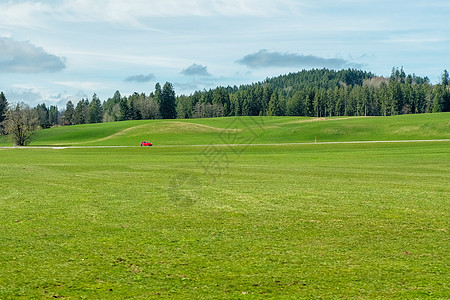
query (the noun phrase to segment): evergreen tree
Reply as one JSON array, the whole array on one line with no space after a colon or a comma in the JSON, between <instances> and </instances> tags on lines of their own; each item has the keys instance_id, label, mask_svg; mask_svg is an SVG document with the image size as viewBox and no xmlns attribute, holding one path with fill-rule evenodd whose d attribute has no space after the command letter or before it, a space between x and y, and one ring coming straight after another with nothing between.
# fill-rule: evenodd
<instances>
[{"instance_id":1,"label":"evergreen tree","mask_svg":"<svg viewBox=\"0 0 450 300\"><path fill-rule=\"evenodd\" d=\"M313 101L313 105L314 113L315 117L319 117L320 115L320 97L319 92L316 92Z\"/></svg>"},{"instance_id":2,"label":"evergreen tree","mask_svg":"<svg viewBox=\"0 0 450 300\"><path fill-rule=\"evenodd\" d=\"M158 83L156 83L155 86L154 98L158 105L160 105L161 101L161 96L162 92L161 85Z\"/></svg>"},{"instance_id":3,"label":"evergreen tree","mask_svg":"<svg viewBox=\"0 0 450 300\"><path fill-rule=\"evenodd\" d=\"M121 99L121 95L119 91L117 89L113 96L112 101L115 104L119 103Z\"/></svg>"},{"instance_id":4,"label":"evergreen tree","mask_svg":"<svg viewBox=\"0 0 450 300\"><path fill-rule=\"evenodd\" d=\"M112 98L108 98L107 100L103 102L102 106L103 114L102 118L102 122L106 122L117 121L119 120L118 115L119 107L119 103L121 99L121 95L119 91L117 89Z\"/></svg>"},{"instance_id":5,"label":"evergreen tree","mask_svg":"<svg viewBox=\"0 0 450 300\"><path fill-rule=\"evenodd\" d=\"M341 116L345 115L345 106L347 94L347 89L344 87L340 87L338 90L336 98L335 111L335 112L337 116Z\"/></svg>"},{"instance_id":6,"label":"evergreen tree","mask_svg":"<svg viewBox=\"0 0 450 300\"><path fill-rule=\"evenodd\" d=\"M64 124L67 125L72 125L74 124L74 120L75 110L73 103L69 100L66 105L66 109L64 113Z\"/></svg>"},{"instance_id":7,"label":"evergreen tree","mask_svg":"<svg viewBox=\"0 0 450 300\"><path fill-rule=\"evenodd\" d=\"M59 121L59 112L57 106L51 105L48 112L49 116L49 122L50 126L58 125Z\"/></svg>"},{"instance_id":8,"label":"evergreen tree","mask_svg":"<svg viewBox=\"0 0 450 300\"><path fill-rule=\"evenodd\" d=\"M380 107L380 112L383 116L387 116L391 108L390 107L389 95L388 86L385 82L381 82L380 86L377 91L377 96L379 100L378 100Z\"/></svg>"},{"instance_id":9,"label":"evergreen tree","mask_svg":"<svg viewBox=\"0 0 450 300\"><path fill-rule=\"evenodd\" d=\"M270 100L273 93L273 90L271 86L264 86L263 92L261 100L262 115L267 115L267 112Z\"/></svg>"},{"instance_id":10,"label":"evergreen tree","mask_svg":"<svg viewBox=\"0 0 450 300\"><path fill-rule=\"evenodd\" d=\"M282 116L283 114L283 97L281 93L282 92L276 91L272 94L270 101L269 102L268 112L268 116Z\"/></svg>"},{"instance_id":11,"label":"evergreen tree","mask_svg":"<svg viewBox=\"0 0 450 300\"><path fill-rule=\"evenodd\" d=\"M86 124L88 120L89 106L89 100L87 99L81 99L77 104L76 109L75 107L74 122L76 124Z\"/></svg>"},{"instance_id":12,"label":"evergreen tree","mask_svg":"<svg viewBox=\"0 0 450 300\"><path fill-rule=\"evenodd\" d=\"M237 92L230 95L230 116L237 116L241 115L241 106L239 98L239 92Z\"/></svg>"},{"instance_id":13,"label":"evergreen tree","mask_svg":"<svg viewBox=\"0 0 450 300\"><path fill-rule=\"evenodd\" d=\"M102 106L101 102L95 93L89 105L88 122L89 123L100 123L102 122L103 114Z\"/></svg>"},{"instance_id":14,"label":"evergreen tree","mask_svg":"<svg viewBox=\"0 0 450 300\"><path fill-rule=\"evenodd\" d=\"M41 104L38 104L35 109L37 116L38 120L38 124L42 129L48 128L52 125L50 125L49 116L49 111L45 104L45 103Z\"/></svg>"},{"instance_id":15,"label":"evergreen tree","mask_svg":"<svg viewBox=\"0 0 450 300\"><path fill-rule=\"evenodd\" d=\"M8 102L3 92L0 92L0 135L4 134L4 127L1 123L5 120L7 111L8 111Z\"/></svg>"},{"instance_id":16,"label":"evergreen tree","mask_svg":"<svg viewBox=\"0 0 450 300\"><path fill-rule=\"evenodd\" d=\"M299 91L295 93L293 97L288 100L286 104L286 114L290 116L303 116L304 114L303 101L303 94Z\"/></svg>"},{"instance_id":17,"label":"evergreen tree","mask_svg":"<svg viewBox=\"0 0 450 300\"><path fill-rule=\"evenodd\" d=\"M443 112L448 111L450 110L447 106L449 102L450 98L450 94L446 87L442 84L438 84L434 89L433 91L434 99L434 104L432 110L433 113L438 112Z\"/></svg>"},{"instance_id":18,"label":"evergreen tree","mask_svg":"<svg viewBox=\"0 0 450 300\"><path fill-rule=\"evenodd\" d=\"M127 99L126 97L122 97L119 103L119 113L118 120L120 121L129 120L129 108L127 103Z\"/></svg>"},{"instance_id":19,"label":"evergreen tree","mask_svg":"<svg viewBox=\"0 0 450 300\"><path fill-rule=\"evenodd\" d=\"M389 83L389 103L391 108L390 115L398 115L401 111L402 106L403 108L403 97L401 88L401 84L397 81L392 81L390 82Z\"/></svg>"},{"instance_id":20,"label":"evergreen tree","mask_svg":"<svg viewBox=\"0 0 450 300\"><path fill-rule=\"evenodd\" d=\"M176 107L177 111L177 117L180 118L192 118L193 108L192 102L191 98L184 95L177 97L177 103Z\"/></svg>"},{"instance_id":21,"label":"evergreen tree","mask_svg":"<svg viewBox=\"0 0 450 300\"><path fill-rule=\"evenodd\" d=\"M138 107L138 103L140 99L145 98L145 94L139 94L135 91L133 94L129 96L127 102L129 118L131 120L140 120L142 119L142 115Z\"/></svg>"},{"instance_id":22,"label":"evergreen tree","mask_svg":"<svg viewBox=\"0 0 450 300\"><path fill-rule=\"evenodd\" d=\"M449 82L449 74L447 70L444 70L442 75L441 78L441 84L445 86L448 86Z\"/></svg>"},{"instance_id":23,"label":"evergreen tree","mask_svg":"<svg viewBox=\"0 0 450 300\"><path fill-rule=\"evenodd\" d=\"M259 100L255 90L248 89L245 92L244 98L242 106L242 115L245 116L258 116L261 110L261 106L260 108L261 101Z\"/></svg>"},{"instance_id":24,"label":"evergreen tree","mask_svg":"<svg viewBox=\"0 0 450 300\"><path fill-rule=\"evenodd\" d=\"M161 92L160 110L160 114L163 119L172 119L176 118L176 103L175 92L174 92L172 84L168 82L166 82L163 87L162 94Z\"/></svg>"}]
</instances>

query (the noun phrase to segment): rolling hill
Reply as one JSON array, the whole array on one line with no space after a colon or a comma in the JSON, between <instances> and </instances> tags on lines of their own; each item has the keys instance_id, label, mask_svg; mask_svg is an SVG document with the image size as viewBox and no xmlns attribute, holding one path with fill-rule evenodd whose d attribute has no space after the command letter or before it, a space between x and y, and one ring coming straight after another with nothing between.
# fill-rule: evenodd
<instances>
[{"instance_id":1,"label":"rolling hill","mask_svg":"<svg viewBox=\"0 0 450 300\"><path fill-rule=\"evenodd\" d=\"M433 114L403 115L388 117L343 117L321 118L295 117L235 117L199 119L152 120L129 121L79 125L52 128L39 131L30 145L35 146L77 146L85 145L98 146L102 145L137 146L144 140L149 140L155 145L188 145L258 143L264 144L273 143L292 143L313 142L317 136L318 142L396 140L435 139L450 139L450 113L435 113ZM0 141L0 145L11 145L4 137Z\"/></svg>"}]
</instances>

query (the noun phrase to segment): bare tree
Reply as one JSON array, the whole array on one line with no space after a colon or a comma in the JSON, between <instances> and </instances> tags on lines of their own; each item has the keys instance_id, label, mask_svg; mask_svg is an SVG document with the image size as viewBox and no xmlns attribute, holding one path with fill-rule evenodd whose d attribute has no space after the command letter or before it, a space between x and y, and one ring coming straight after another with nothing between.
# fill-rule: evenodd
<instances>
[{"instance_id":1,"label":"bare tree","mask_svg":"<svg viewBox=\"0 0 450 300\"><path fill-rule=\"evenodd\" d=\"M6 132L14 142L15 145L20 146L24 146L29 143L32 136L38 128L38 119L35 110L31 109L29 106L24 103L18 103L16 106L11 108L7 111L6 116L4 123L5 130Z\"/></svg>"},{"instance_id":2,"label":"bare tree","mask_svg":"<svg viewBox=\"0 0 450 300\"><path fill-rule=\"evenodd\" d=\"M160 118L159 109L159 105L156 100L151 97L144 97L137 98L136 107L139 111L141 115L142 119L158 119Z\"/></svg>"}]
</instances>

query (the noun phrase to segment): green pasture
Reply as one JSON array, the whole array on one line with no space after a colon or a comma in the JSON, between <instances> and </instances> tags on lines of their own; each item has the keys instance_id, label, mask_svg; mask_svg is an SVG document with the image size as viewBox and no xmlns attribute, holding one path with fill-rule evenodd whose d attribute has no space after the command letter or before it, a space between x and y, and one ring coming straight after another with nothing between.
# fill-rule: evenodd
<instances>
[{"instance_id":1,"label":"green pasture","mask_svg":"<svg viewBox=\"0 0 450 300\"><path fill-rule=\"evenodd\" d=\"M345 298L450 299L449 277L450 223L450 142L379 143L373 144L319 144L328 141L352 141L450 139L450 113L390 117L312 118L286 117L255 117L179 120L132 121L60 127L39 131L30 146L93 146L98 145L137 146L143 140L152 141L156 147L114 148L0 148L0 299L39 299L52 298L75 299L173 298L184 299L278 299ZM264 144L313 142L317 135L318 144L290 145L254 145ZM0 145L12 145L1 136Z\"/></svg>"},{"instance_id":2,"label":"green pasture","mask_svg":"<svg viewBox=\"0 0 450 300\"><path fill-rule=\"evenodd\" d=\"M449 279L450 161L450 142L408 143L211 147L92 148L86 149L0 149L0 299L33 298L93 299L158 298L199 299L301 299L322 298L371 299L384 298L415 299L419 298L448 299L450 295ZM125 129L124 123L109 125L107 135ZM288 131L289 126L276 119L266 122ZM222 119L215 126L225 129L229 120ZM40 138L47 143L52 139L43 132ZM62 144L71 144L69 136L64 136ZM173 140L160 134L161 143ZM78 143L86 138L75 134ZM124 144L132 141L124 136ZM213 121L197 120L203 124Z\"/></svg>"},{"instance_id":3,"label":"green pasture","mask_svg":"<svg viewBox=\"0 0 450 300\"><path fill-rule=\"evenodd\" d=\"M71 145L77 146L84 145L123 145L132 146L139 145L141 141L148 140L157 145L228 144L251 143L294 143L313 142L317 136L318 142L343 141L404 140L415 139L450 139L450 113L436 113L432 114L402 115L389 117L343 117L321 118L293 117L237 117L206 119L148 120L105 123L58 127L39 131L30 145L58 145L62 146ZM4 138L0 138L0 145L12 145Z\"/></svg>"}]
</instances>

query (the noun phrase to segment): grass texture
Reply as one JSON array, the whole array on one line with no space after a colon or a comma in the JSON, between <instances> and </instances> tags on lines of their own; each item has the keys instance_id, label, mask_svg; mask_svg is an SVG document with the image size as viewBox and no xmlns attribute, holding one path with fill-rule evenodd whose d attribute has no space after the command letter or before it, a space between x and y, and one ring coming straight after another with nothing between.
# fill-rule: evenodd
<instances>
[{"instance_id":1,"label":"grass texture","mask_svg":"<svg viewBox=\"0 0 450 300\"><path fill-rule=\"evenodd\" d=\"M344 117L322 118L290 117L240 117L205 119L159 120L130 121L58 127L39 131L30 144L36 146L46 145L55 146L105 145L138 146L141 141L148 140L157 145L225 144L252 143L283 143L314 142L316 138L319 142L348 141L398 140L421 139L450 139L450 113L406 115L388 117ZM12 145L4 138L0 140L0 145Z\"/></svg>"},{"instance_id":2,"label":"grass texture","mask_svg":"<svg viewBox=\"0 0 450 300\"><path fill-rule=\"evenodd\" d=\"M392 298L405 299L426 298L445 299L450 297L449 279L450 161L449 142L359 144L264 145L213 147L208 138L197 138L196 143L207 146L191 147L31 149L0 149L0 298L122 299L127 298L230 299ZM292 142L289 122L303 120L296 118L272 118L264 123L275 128L256 131L251 119L235 120L242 131L226 131L234 126L228 119L187 121L226 129L203 136L226 134L232 141L269 141L279 137L279 142ZM121 144L131 143L132 139L124 132L127 122L108 124L101 134L92 132L89 137L74 134L74 143L69 134L52 137L43 131L36 143L74 144L108 136L112 140L122 138ZM182 134L166 132L160 134L161 142L179 144ZM341 122L364 122L359 119L343 121L311 121L299 124L337 124ZM441 122L428 120L417 127L446 128ZM382 138L381 129L379 135L365 134L366 138ZM145 127L170 120L142 123ZM449 133L437 134L435 129L434 138L444 138ZM376 118L362 118L368 122L378 122ZM192 137L198 135L189 131L185 135ZM129 132L136 130L136 124L132 124ZM92 129L98 125L79 126ZM75 130L68 127L54 130ZM389 128L401 128L390 123Z\"/></svg>"}]
</instances>

